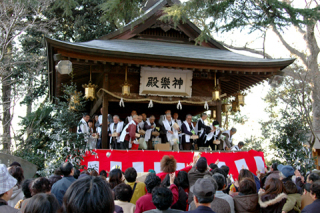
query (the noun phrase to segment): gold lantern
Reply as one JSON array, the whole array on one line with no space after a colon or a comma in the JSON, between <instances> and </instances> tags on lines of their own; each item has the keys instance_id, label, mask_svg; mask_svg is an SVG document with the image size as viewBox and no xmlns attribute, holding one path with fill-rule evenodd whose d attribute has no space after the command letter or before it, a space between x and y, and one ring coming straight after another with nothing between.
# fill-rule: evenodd
<instances>
[{"instance_id":1,"label":"gold lantern","mask_svg":"<svg viewBox=\"0 0 320 213\"><path fill-rule=\"evenodd\" d=\"M245 102L244 103L244 98L245 96L239 92L237 95L238 103L239 105L244 106Z\"/></svg>"},{"instance_id":2,"label":"gold lantern","mask_svg":"<svg viewBox=\"0 0 320 213\"><path fill-rule=\"evenodd\" d=\"M91 77L91 65L90 68L90 79L88 84L85 84L81 86L85 89L85 97L86 99L90 99L92 101L96 98L95 94L95 90L98 86L94 84L92 84Z\"/></svg>"},{"instance_id":3,"label":"gold lantern","mask_svg":"<svg viewBox=\"0 0 320 213\"><path fill-rule=\"evenodd\" d=\"M74 91L74 92L75 93L71 94L69 104L69 109L72 110L76 110L76 106L80 104L80 98L81 92Z\"/></svg>"},{"instance_id":4,"label":"gold lantern","mask_svg":"<svg viewBox=\"0 0 320 213\"><path fill-rule=\"evenodd\" d=\"M122 95L126 95L130 96L130 89L131 85L129 83L128 85L127 78L127 67L126 65L125 76L125 81L123 85L121 85L122 89Z\"/></svg>"},{"instance_id":5,"label":"gold lantern","mask_svg":"<svg viewBox=\"0 0 320 213\"><path fill-rule=\"evenodd\" d=\"M212 101L215 101L220 100L220 91L219 86L218 88L216 84L217 82L216 77L216 73L214 73L214 79L215 85L214 89L212 93Z\"/></svg>"},{"instance_id":6,"label":"gold lantern","mask_svg":"<svg viewBox=\"0 0 320 213\"><path fill-rule=\"evenodd\" d=\"M240 109L239 104L237 100L236 100L232 102L232 110L233 112L237 112L241 110Z\"/></svg>"},{"instance_id":7,"label":"gold lantern","mask_svg":"<svg viewBox=\"0 0 320 213\"><path fill-rule=\"evenodd\" d=\"M245 102L244 101L244 96L246 95L241 94L240 81L239 79L239 91L236 97L236 101L238 102L238 106L244 106Z\"/></svg>"},{"instance_id":8,"label":"gold lantern","mask_svg":"<svg viewBox=\"0 0 320 213\"><path fill-rule=\"evenodd\" d=\"M222 104L221 107L221 111L224 113L228 112L228 109L230 105L228 104Z\"/></svg>"},{"instance_id":9,"label":"gold lantern","mask_svg":"<svg viewBox=\"0 0 320 213\"><path fill-rule=\"evenodd\" d=\"M212 110L212 118L215 119L216 119L216 110Z\"/></svg>"}]
</instances>

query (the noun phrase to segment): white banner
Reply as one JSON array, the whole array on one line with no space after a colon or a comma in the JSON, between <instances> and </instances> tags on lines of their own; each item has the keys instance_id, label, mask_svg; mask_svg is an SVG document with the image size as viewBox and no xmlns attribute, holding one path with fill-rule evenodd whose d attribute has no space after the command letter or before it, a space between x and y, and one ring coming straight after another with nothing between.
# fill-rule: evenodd
<instances>
[{"instance_id":1,"label":"white banner","mask_svg":"<svg viewBox=\"0 0 320 213\"><path fill-rule=\"evenodd\" d=\"M141 67L140 89L139 92L140 95L147 95L166 96L189 97L191 97L192 93L192 81L193 73L191 70L173 69L161 68Z\"/></svg>"}]
</instances>

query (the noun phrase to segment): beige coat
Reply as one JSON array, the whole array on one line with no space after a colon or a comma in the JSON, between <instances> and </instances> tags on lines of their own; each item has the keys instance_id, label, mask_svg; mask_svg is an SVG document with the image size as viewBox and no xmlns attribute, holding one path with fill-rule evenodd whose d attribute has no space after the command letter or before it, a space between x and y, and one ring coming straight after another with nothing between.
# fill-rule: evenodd
<instances>
[{"instance_id":1,"label":"beige coat","mask_svg":"<svg viewBox=\"0 0 320 213\"><path fill-rule=\"evenodd\" d=\"M136 206L135 205L131 203L118 200L115 200L114 203L119 206L122 207L123 211L123 213L134 213L134 212L136 208Z\"/></svg>"}]
</instances>

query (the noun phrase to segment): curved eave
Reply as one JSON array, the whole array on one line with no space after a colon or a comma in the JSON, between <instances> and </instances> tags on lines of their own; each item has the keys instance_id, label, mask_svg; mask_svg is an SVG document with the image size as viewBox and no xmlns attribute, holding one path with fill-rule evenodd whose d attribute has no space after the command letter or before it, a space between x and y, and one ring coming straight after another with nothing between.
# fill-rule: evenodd
<instances>
[{"instance_id":1,"label":"curved eave","mask_svg":"<svg viewBox=\"0 0 320 213\"><path fill-rule=\"evenodd\" d=\"M174 56L170 55L170 56L151 54L144 53L128 52L121 51L107 50L100 48L75 44L48 38L46 38L47 43L48 43L53 47L70 51L78 52L84 54L103 56L108 57L127 58L136 59L136 58L148 60L159 61L171 61L176 60L188 64L192 63L193 64L217 65L223 67L235 66L245 68L255 68L253 67L266 68L275 67L281 70L293 63L295 59L265 59L265 61L261 59L258 61L243 61L221 60L212 60L197 58L184 57Z\"/></svg>"}]
</instances>

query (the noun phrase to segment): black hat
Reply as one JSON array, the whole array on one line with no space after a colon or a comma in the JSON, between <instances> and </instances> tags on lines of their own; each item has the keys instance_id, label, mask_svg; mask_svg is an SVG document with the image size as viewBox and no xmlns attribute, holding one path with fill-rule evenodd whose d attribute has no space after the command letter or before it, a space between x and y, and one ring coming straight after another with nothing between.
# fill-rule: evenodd
<instances>
[{"instance_id":1,"label":"black hat","mask_svg":"<svg viewBox=\"0 0 320 213\"><path fill-rule=\"evenodd\" d=\"M212 126L220 125L219 124L219 122L217 121L213 121Z\"/></svg>"},{"instance_id":2,"label":"black hat","mask_svg":"<svg viewBox=\"0 0 320 213\"><path fill-rule=\"evenodd\" d=\"M196 165L197 170L201 172L207 171L206 170L208 166L207 161L205 157L200 157L197 162Z\"/></svg>"},{"instance_id":3,"label":"black hat","mask_svg":"<svg viewBox=\"0 0 320 213\"><path fill-rule=\"evenodd\" d=\"M216 190L211 180L206 178L199 178L195 183L190 189L190 190L196 197L203 198L213 198L211 197L215 194Z\"/></svg>"}]
</instances>

